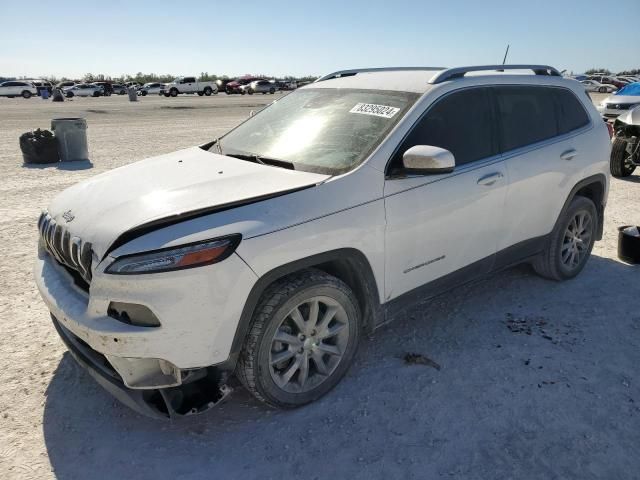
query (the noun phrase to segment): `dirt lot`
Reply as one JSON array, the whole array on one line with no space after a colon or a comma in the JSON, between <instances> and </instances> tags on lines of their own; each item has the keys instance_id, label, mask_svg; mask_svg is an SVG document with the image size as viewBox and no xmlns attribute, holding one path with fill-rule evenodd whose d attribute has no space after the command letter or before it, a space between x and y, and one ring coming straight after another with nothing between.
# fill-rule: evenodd
<instances>
[{"instance_id":1,"label":"dirt lot","mask_svg":"<svg viewBox=\"0 0 640 480\"><path fill-rule=\"evenodd\" d=\"M169 424L146 419L119 404L74 363L57 336L32 281L31 267L35 249L37 215L55 194L75 182L120 165L210 140L274 97L217 97L167 99L149 96L134 104L122 97L78 99L59 104L33 99L0 99L1 239L4 256L0 269L0 479L91 479L329 478L370 479L404 478L625 479L640 478L640 377L640 270L616 260L617 225L640 224L640 177L612 181L603 242L597 243L591 260L579 278L562 284L539 279L524 265L419 306L363 343L355 363L342 383L320 402L293 412L270 411L239 389L226 404L204 415ZM17 140L20 133L37 127L48 128L51 117L86 116L92 164L43 168L23 168ZM440 370L424 365L406 365L402 358L406 352L422 353L440 365Z\"/></svg>"}]
</instances>

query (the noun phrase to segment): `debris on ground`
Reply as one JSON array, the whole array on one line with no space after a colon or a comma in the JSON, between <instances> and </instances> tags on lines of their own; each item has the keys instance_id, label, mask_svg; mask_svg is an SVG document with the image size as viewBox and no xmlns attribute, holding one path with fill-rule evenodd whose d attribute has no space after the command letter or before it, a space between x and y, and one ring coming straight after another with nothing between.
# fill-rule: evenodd
<instances>
[{"instance_id":1,"label":"debris on ground","mask_svg":"<svg viewBox=\"0 0 640 480\"><path fill-rule=\"evenodd\" d=\"M436 362L421 354L417 353L406 353L403 358L404 358L405 364L410 365L422 365L429 366L437 370L441 370L441 366Z\"/></svg>"}]
</instances>

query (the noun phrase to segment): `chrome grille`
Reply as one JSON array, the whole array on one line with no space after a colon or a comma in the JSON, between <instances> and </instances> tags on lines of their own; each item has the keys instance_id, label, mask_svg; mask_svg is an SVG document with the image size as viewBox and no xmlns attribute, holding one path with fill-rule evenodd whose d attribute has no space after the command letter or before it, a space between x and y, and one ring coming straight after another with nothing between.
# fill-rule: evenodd
<instances>
[{"instance_id":1,"label":"chrome grille","mask_svg":"<svg viewBox=\"0 0 640 480\"><path fill-rule=\"evenodd\" d=\"M80 238L71 236L69 231L55 221L47 212L43 212L38 221L38 227L40 234L41 241L48 252L61 264L78 272L83 279L89 284L91 280L92 251L90 242L83 242Z\"/></svg>"}]
</instances>

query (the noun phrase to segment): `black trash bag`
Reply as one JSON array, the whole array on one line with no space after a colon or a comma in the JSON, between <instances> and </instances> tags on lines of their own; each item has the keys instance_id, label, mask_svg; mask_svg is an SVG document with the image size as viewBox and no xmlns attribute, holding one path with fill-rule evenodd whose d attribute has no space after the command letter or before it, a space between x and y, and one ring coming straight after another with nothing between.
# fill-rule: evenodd
<instances>
[{"instance_id":1,"label":"black trash bag","mask_svg":"<svg viewBox=\"0 0 640 480\"><path fill-rule=\"evenodd\" d=\"M20 147L23 155L24 163L29 164L47 164L59 162L59 157L57 141L52 131L38 129L34 131L25 133L20 136Z\"/></svg>"},{"instance_id":2,"label":"black trash bag","mask_svg":"<svg viewBox=\"0 0 640 480\"><path fill-rule=\"evenodd\" d=\"M52 101L55 102L63 102L64 100L63 94L61 89L59 88L54 88L52 94Z\"/></svg>"}]
</instances>

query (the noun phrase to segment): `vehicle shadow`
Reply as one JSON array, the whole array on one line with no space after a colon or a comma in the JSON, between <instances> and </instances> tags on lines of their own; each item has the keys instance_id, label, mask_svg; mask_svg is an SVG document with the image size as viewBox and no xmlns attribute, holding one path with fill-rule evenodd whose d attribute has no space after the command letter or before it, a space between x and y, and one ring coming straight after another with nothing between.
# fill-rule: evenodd
<instances>
[{"instance_id":1,"label":"vehicle shadow","mask_svg":"<svg viewBox=\"0 0 640 480\"><path fill-rule=\"evenodd\" d=\"M621 177L620 180L633 183L640 183L640 175L630 175L632 176L625 177Z\"/></svg>"},{"instance_id":2,"label":"vehicle shadow","mask_svg":"<svg viewBox=\"0 0 640 480\"><path fill-rule=\"evenodd\" d=\"M219 478L433 478L455 472L488 478L527 478L535 470L548 478L561 471L575 478L593 478L599 467L608 466L608 478L631 478L638 436L627 405L602 407L602 400L631 392L620 383L618 375L634 377L637 368L640 325L637 282L638 268L593 255L580 277L563 284L539 279L526 265L510 269L412 308L362 342L355 362L344 380L323 399L297 410L276 411L261 404L240 388L224 404L203 415L165 423L143 417L120 404L94 382L66 352L47 387L42 430L53 472L57 479ZM408 351L428 356L443 367L439 370L422 365L407 365L402 358ZM600 374L601 362L606 362L607 376ZM605 416L594 413L604 408Z\"/></svg>"},{"instance_id":3,"label":"vehicle shadow","mask_svg":"<svg viewBox=\"0 0 640 480\"><path fill-rule=\"evenodd\" d=\"M87 169L93 168L93 163L89 160L83 160L79 161L58 162L43 164L35 164L23 163L23 168L33 169L37 169L41 170L51 168L55 168L59 170L72 171L86 170Z\"/></svg>"}]
</instances>

